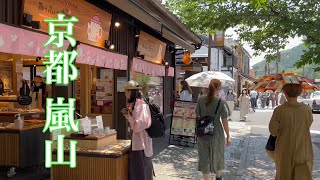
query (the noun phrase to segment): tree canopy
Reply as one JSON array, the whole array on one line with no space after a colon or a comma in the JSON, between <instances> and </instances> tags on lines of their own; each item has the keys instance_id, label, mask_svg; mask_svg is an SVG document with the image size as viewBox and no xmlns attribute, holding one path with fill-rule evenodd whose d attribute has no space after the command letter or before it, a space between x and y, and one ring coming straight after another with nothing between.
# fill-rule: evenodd
<instances>
[{"instance_id":1,"label":"tree canopy","mask_svg":"<svg viewBox=\"0 0 320 180\"><path fill-rule=\"evenodd\" d=\"M167 0L166 5L173 12L188 26L195 32L202 34L212 33L218 30L225 30L229 28L235 28L241 41L248 42L257 55L262 52L267 53L266 60L272 60L276 58L277 49L281 49L285 47L290 37L298 36L303 38L305 44L308 49L304 54L296 65L301 66L307 64L320 64L320 3L316 0Z\"/></svg>"}]
</instances>

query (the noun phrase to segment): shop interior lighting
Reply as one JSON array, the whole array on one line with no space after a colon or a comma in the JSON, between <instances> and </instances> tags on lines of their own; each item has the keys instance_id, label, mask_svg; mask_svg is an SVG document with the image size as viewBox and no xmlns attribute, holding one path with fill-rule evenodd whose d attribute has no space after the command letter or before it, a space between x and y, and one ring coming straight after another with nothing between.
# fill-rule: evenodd
<instances>
[{"instance_id":1,"label":"shop interior lighting","mask_svg":"<svg viewBox=\"0 0 320 180\"><path fill-rule=\"evenodd\" d=\"M170 64L167 62L165 62L165 66L168 66Z\"/></svg>"},{"instance_id":2,"label":"shop interior lighting","mask_svg":"<svg viewBox=\"0 0 320 180\"><path fill-rule=\"evenodd\" d=\"M139 37L140 32L138 32L140 31L136 28L134 32L135 34L136 39L138 37Z\"/></svg>"},{"instance_id":3,"label":"shop interior lighting","mask_svg":"<svg viewBox=\"0 0 320 180\"><path fill-rule=\"evenodd\" d=\"M115 47L114 43L113 45L112 43L109 48L109 49L113 50Z\"/></svg>"},{"instance_id":4,"label":"shop interior lighting","mask_svg":"<svg viewBox=\"0 0 320 180\"><path fill-rule=\"evenodd\" d=\"M116 28L120 27L121 24L117 21L115 23L115 27L118 27Z\"/></svg>"}]
</instances>

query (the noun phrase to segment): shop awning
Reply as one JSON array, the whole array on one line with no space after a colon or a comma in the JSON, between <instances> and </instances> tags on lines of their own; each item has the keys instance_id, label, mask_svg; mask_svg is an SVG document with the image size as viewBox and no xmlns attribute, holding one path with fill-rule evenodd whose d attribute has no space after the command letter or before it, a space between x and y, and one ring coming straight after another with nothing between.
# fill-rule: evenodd
<instances>
[{"instance_id":1,"label":"shop awning","mask_svg":"<svg viewBox=\"0 0 320 180\"><path fill-rule=\"evenodd\" d=\"M159 65L147 62L147 61L135 58L133 58L132 70L136 72L142 73L153 76L165 76L165 66L161 65Z\"/></svg>"},{"instance_id":2,"label":"shop awning","mask_svg":"<svg viewBox=\"0 0 320 180\"><path fill-rule=\"evenodd\" d=\"M84 44L80 44L77 48L77 50L79 54L76 60L77 63L90 65L94 65L99 67L103 67L111 69L123 70L127 70L128 62L128 56L110 52Z\"/></svg>"},{"instance_id":3,"label":"shop awning","mask_svg":"<svg viewBox=\"0 0 320 180\"><path fill-rule=\"evenodd\" d=\"M39 57L44 57L47 53L48 55L49 50L54 50L58 51L67 50L67 49L69 45L68 41L65 41L64 46L63 48L59 49L55 48L55 46L51 45L44 47L43 45L49 38L49 36L44 34L38 33L28 30L11 26L3 24L0 24L0 52L25 55Z\"/></svg>"},{"instance_id":4,"label":"shop awning","mask_svg":"<svg viewBox=\"0 0 320 180\"><path fill-rule=\"evenodd\" d=\"M137 5L127 0L105 0L110 3L116 7L124 11L130 15L134 17L155 30L159 32L161 32L162 25L161 24L157 19L151 16L145 11L139 7L135 6Z\"/></svg>"},{"instance_id":5,"label":"shop awning","mask_svg":"<svg viewBox=\"0 0 320 180\"><path fill-rule=\"evenodd\" d=\"M195 52L195 47L192 45L188 44L188 43L165 28L163 28L162 31L163 37L176 44L179 45L183 48L187 49L191 54Z\"/></svg>"},{"instance_id":6,"label":"shop awning","mask_svg":"<svg viewBox=\"0 0 320 180\"><path fill-rule=\"evenodd\" d=\"M250 76L238 71L236 71L237 74L246 79L252 82L258 81L257 80L257 79L250 77Z\"/></svg>"}]
</instances>

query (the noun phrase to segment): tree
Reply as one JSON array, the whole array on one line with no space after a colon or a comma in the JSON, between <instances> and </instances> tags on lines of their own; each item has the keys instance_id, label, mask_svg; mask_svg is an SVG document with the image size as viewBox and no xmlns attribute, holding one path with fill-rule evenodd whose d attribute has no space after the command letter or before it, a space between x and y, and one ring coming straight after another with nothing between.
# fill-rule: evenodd
<instances>
[{"instance_id":1,"label":"tree","mask_svg":"<svg viewBox=\"0 0 320 180\"><path fill-rule=\"evenodd\" d=\"M268 60L275 60L277 49L284 48L287 43L289 38L297 36L304 38L304 42L308 49L296 65L300 67L306 64L320 64L320 3L316 0L167 0L166 5L171 10L188 26L195 32L202 34L212 33L218 30L224 30L233 27L239 35L240 40L248 42L252 48L256 51L255 55L265 52Z\"/></svg>"}]
</instances>

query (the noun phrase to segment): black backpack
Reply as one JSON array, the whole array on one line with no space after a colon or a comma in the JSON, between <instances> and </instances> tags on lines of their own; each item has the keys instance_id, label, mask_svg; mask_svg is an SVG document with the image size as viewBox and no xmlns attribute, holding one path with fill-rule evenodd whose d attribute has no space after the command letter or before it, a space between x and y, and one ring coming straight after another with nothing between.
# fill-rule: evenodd
<instances>
[{"instance_id":1,"label":"black backpack","mask_svg":"<svg viewBox=\"0 0 320 180\"><path fill-rule=\"evenodd\" d=\"M156 138L163 137L165 134L165 123L163 115L160 110L160 108L158 105L148 102L150 101L145 100L145 101L148 105L150 109L151 115L151 126L148 128L146 130L148 134L151 138Z\"/></svg>"}]
</instances>

